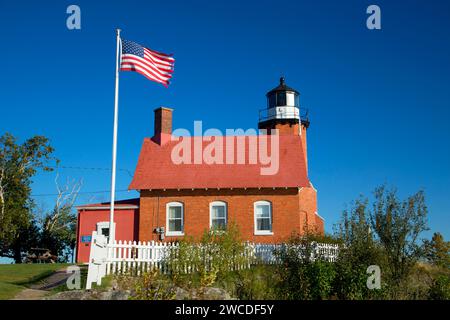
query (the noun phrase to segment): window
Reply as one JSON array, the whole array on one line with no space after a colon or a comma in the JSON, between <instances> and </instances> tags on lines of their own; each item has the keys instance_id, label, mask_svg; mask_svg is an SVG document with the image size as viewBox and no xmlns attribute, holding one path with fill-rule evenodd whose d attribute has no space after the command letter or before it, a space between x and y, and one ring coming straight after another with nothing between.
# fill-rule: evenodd
<instances>
[{"instance_id":1,"label":"window","mask_svg":"<svg viewBox=\"0 0 450 320\"><path fill-rule=\"evenodd\" d=\"M272 207L270 202L266 201L259 201L254 203L254 213L255 235L272 235Z\"/></svg>"},{"instance_id":2,"label":"window","mask_svg":"<svg viewBox=\"0 0 450 320\"><path fill-rule=\"evenodd\" d=\"M101 233L103 235L106 237L109 237L109 227L105 228L102 228Z\"/></svg>"},{"instance_id":3,"label":"window","mask_svg":"<svg viewBox=\"0 0 450 320\"><path fill-rule=\"evenodd\" d=\"M284 92L277 92L276 101L277 99L276 105L279 106L286 106L286 92L282 91Z\"/></svg>"},{"instance_id":4,"label":"window","mask_svg":"<svg viewBox=\"0 0 450 320\"><path fill-rule=\"evenodd\" d=\"M171 202L166 205L167 228L166 236L180 236L184 235L184 215L183 204L178 202Z\"/></svg>"},{"instance_id":5,"label":"window","mask_svg":"<svg viewBox=\"0 0 450 320\"><path fill-rule=\"evenodd\" d=\"M268 108L275 107L276 105L276 95L277 94L273 93L268 96L268 106L267 106Z\"/></svg>"},{"instance_id":6,"label":"window","mask_svg":"<svg viewBox=\"0 0 450 320\"><path fill-rule=\"evenodd\" d=\"M215 230L225 230L227 225L227 207L225 202L220 201L210 202L210 229Z\"/></svg>"},{"instance_id":7,"label":"window","mask_svg":"<svg viewBox=\"0 0 450 320\"><path fill-rule=\"evenodd\" d=\"M106 236L104 237L109 237L110 234L109 223L108 221L101 221L103 222L98 222L96 227L97 234L102 235ZM115 227L115 222L114 225Z\"/></svg>"}]
</instances>

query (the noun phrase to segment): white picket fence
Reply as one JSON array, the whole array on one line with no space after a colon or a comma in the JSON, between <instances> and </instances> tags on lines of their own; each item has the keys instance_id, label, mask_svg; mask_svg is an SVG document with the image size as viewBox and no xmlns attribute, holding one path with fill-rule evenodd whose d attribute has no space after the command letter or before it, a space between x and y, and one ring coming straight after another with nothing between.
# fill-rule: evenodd
<instances>
[{"instance_id":1,"label":"white picket fence","mask_svg":"<svg viewBox=\"0 0 450 320\"><path fill-rule=\"evenodd\" d=\"M91 289L93 283L101 284L101 280L105 275L112 274L134 273L138 275L154 268L158 268L164 272L168 271L167 265L165 259L171 251L178 249L178 244L152 241L148 242L122 241L116 241L112 244L107 243L107 239L104 235L99 235L94 230L92 238L86 289ZM235 269L246 268L253 264L274 264L278 263L274 250L285 248L289 245L283 244L258 244L246 242L246 249L244 254L246 263L239 266L235 266ZM312 243L311 258L319 257L332 262L336 260L339 249L337 244ZM190 266L186 266L184 272L188 272L192 271Z\"/></svg>"}]
</instances>

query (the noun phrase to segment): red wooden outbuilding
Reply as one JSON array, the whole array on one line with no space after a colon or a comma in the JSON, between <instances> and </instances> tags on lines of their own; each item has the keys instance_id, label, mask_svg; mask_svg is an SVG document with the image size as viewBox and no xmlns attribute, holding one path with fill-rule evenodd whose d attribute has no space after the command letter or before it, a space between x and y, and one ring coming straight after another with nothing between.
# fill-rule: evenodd
<instances>
[{"instance_id":1,"label":"red wooden outbuilding","mask_svg":"<svg viewBox=\"0 0 450 320\"><path fill-rule=\"evenodd\" d=\"M77 207L78 213L77 236L76 259L77 263L87 263L89 260L92 232L96 231L107 236L109 235L109 224L110 204L109 203L99 203L79 206ZM115 202L115 214L114 218L116 233L116 240L128 241L133 240L138 241L139 209L139 198L135 199L129 199Z\"/></svg>"}]
</instances>

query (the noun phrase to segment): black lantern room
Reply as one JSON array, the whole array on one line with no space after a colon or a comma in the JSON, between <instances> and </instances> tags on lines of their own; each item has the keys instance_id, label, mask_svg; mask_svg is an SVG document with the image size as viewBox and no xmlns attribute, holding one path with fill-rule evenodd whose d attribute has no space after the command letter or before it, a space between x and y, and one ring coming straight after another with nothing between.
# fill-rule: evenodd
<instances>
[{"instance_id":1,"label":"black lantern room","mask_svg":"<svg viewBox=\"0 0 450 320\"><path fill-rule=\"evenodd\" d=\"M299 92L296 90L286 85L284 77L281 77L279 85L271 90L266 94L267 100L267 108L260 111L258 128L273 128L278 124L282 124L286 123L293 125L301 123L307 127L309 126L309 122L307 118L307 114L303 115L301 120L300 113Z\"/></svg>"},{"instance_id":2,"label":"black lantern room","mask_svg":"<svg viewBox=\"0 0 450 320\"><path fill-rule=\"evenodd\" d=\"M266 94L267 100L267 107L270 108L290 106L291 107L299 107L299 92L296 90L286 85L284 77L280 77L280 84Z\"/></svg>"}]
</instances>

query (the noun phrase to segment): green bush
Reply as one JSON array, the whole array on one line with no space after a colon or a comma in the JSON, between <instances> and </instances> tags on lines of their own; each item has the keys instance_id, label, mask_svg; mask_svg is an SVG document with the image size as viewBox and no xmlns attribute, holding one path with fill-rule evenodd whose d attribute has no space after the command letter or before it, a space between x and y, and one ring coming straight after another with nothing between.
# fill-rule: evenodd
<instances>
[{"instance_id":1,"label":"green bush","mask_svg":"<svg viewBox=\"0 0 450 320\"><path fill-rule=\"evenodd\" d=\"M255 300L276 299L278 298L275 291L275 286L278 281L277 274L274 272L275 266L271 265L255 265L248 269L244 269L232 272L222 281L218 282L218 285L222 287L238 299L245 300Z\"/></svg>"},{"instance_id":2,"label":"green bush","mask_svg":"<svg viewBox=\"0 0 450 320\"><path fill-rule=\"evenodd\" d=\"M239 229L236 225L232 224L225 230L205 231L199 242L192 239L183 240L178 243L177 249L172 249L168 254L166 261L170 275L175 282L180 285L188 285L211 286L215 281L226 277L232 271L239 270L249 266L247 247L240 237Z\"/></svg>"},{"instance_id":3,"label":"green bush","mask_svg":"<svg viewBox=\"0 0 450 320\"><path fill-rule=\"evenodd\" d=\"M355 239L353 241L347 242L345 246L341 246L339 253L338 258L334 264L336 275L333 285L335 294L337 298L347 300L376 299L382 299L386 294L387 287L385 281L385 259L381 248L374 243L369 239L365 240ZM368 280L367 268L371 265L378 265L381 269L381 284L382 288L370 290L367 287L367 278Z\"/></svg>"},{"instance_id":4,"label":"green bush","mask_svg":"<svg viewBox=\"0 0 450 320\"><path fill-rule=\"evenodd\" d=\"M236 225L230 224L226 230L214 231L205 231L200 240L190 239L178 242L178 248L169 252L166 262L169 271L168 276L175 285L188 290L194 288L201 293L204 288L212 286L223 288L233 296L239 299L277 299L274 291L276 280L275 266L267 265L251 265L248 256L248 247L241 239L239 230Z\"/></svg>"},{"instance_id":5,"label":"green bush","mask_svg":"<svg viewBox=\"0 0 450 320\"><path fill-rule=\"evenodd\" d=\"M120 275L116 277L120 289L125 290L131 290L130 300L171 300L175 298L176 294L176 289L172 281L157 269L153 269L138 276L127 274Z\"/></svg>"},{"instance_id":6,"label":"green bush","mask_svg":"<svg viewBox=\"0 0 450 320\"><path fill-rule=\"evenodd\" d=\"M448 274L443 274L438 276L434 279L432 284L429 290L429 299L436 300L450 300L450 278Z\"/></svg>"},{"instance_id":7,"label":"green bush","mask_svg":"<svg viewBox=\"0 0 450 320\"><path fill-rule=\"evenodd\" d=\"M279 262L277 267L278 283L275 283L276 291L279 298L292 300L329 299L333 291L333 284L336 274L334 266L332 262L326 261L322 256L313 255L314 249L314 243L309 235L301 237L294 234L287 244L280 249L276 250L275 254Z\"/></svg>"}]
</instances>

